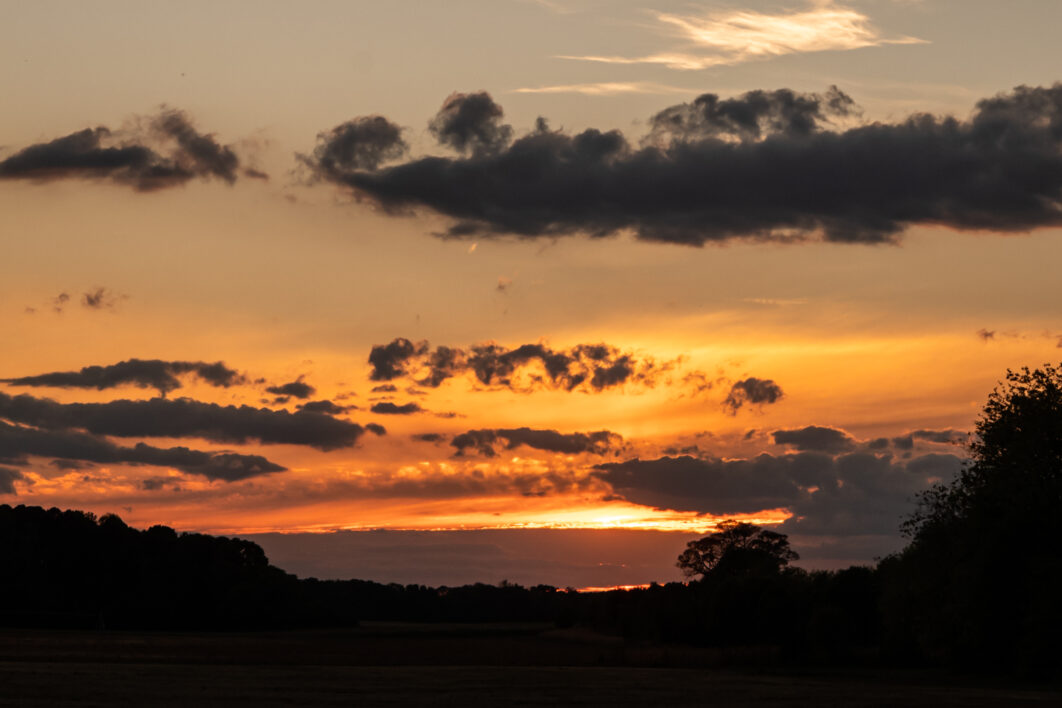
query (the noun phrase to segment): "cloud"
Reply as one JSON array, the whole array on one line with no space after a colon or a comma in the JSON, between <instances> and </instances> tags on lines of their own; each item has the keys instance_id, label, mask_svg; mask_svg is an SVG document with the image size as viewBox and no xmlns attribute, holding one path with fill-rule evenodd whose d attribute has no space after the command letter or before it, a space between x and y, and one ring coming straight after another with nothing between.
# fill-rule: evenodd
<instances>
[{"instance_id":1,"label":"cloud","mask_svg":"<svg viewBox=\"0 0 1062 708\"><path fill-rule=\"evenodd\" d=\"M535 94L561 94L572 93L593 96L607 96L629 94L691 94L696 92L685 88L649 82L599 82L594 83L570 84L520 88L513 90L513 93Z\"/></svg>"},{"instance_id":2,"label":"cloud","mask_svg":"<svg viewBox=\"0 0 1062 708\"><path fill-rule=\"evenodd\" d=\"M676 362L658 362L648 357L641 357L606 344L580 344L566 350L555 350L544 344L526 344L510 349L491 342L471 346L468 350L441 346L432 350L427 342L414 343L400 337L385 345L375 345L370 352L369 361L373 368L370 379L380 381L410 376L420 385L438 387L448 378L471 373L481 385L527 392L539 389L598 391L628 383L654 385L656 377L672 368Z\"/></svg>"},{"instance_id":3,"label":"cloud","mask_svg":"<svg viewBox=\"0 0 1062 708\"><path fill-rule=\"evenodd\" d=\"M316 412L300 411L295 413L247 406L224 406L187 399L170 400L157 398L145 401L119 400L102 403L58 403L50 399L0 394L0 417L15 422L53 430L81 429L93 434L122 437L199 438L215 442L238 444L255 441L265 444L303 445L326 451L354 446L366 430L382 436L384 429L374 423L364 426Z\"/></svg>"},{"instance_id":4,"label":"cloud","mask_svg":"<svg viewBox=\"0 0 1062 708\"><path fill-rule=\"evenodd\" d=\"M748 513L777 508L787 509L794 515L780 527L787 533L807 535L897 534L903 516L913 510L915 495L937 481L950 479L962 467L963 459L951 454L928 454L900 462L889 455L854 452L831 455L820 452L801 452L777 456L762 454L753 458L723 459L718 458L666 457L653 460L634 460L596 465L594 475L611 486L616 494L629 501L658 508L721 515Z\"/></svg>"},{"instance_id":5,"label":"cloud","mask_svg":"<svg viewBox=\"0 0 1062 708\"><path fill-rule=\"evenodd\" d=\"M500 123L504 111L485 91L467 94L453 93L444 102L437 114L429 123L429 130L441 144L452 148L461 153L470 153L474 155L492 154L501 150L510 142L513 132L511 126Z\"/></svg>"},{"instance_id":6,"label":"cloud","mask_svg":"<svg viewBox=\"0 0 1062 708\"><path fill-rule=\"evenodd\" d=\"M213 386L226 388L246 382L245 376L225 366L223 362L198 362L130 359L112 365L84 367L78 371L54 372L31 376L0 380L4 383L18 386L69 388L90 388L101 390L127 385L158 390L163 395L181 387L180 376L192 375Z\"/></svg>"},{"instance_id":7,"label":"cloud","mask_svg":"<svg viewBox=\"0 0 1062 708\"><path fill-rule=\"evenodd\" d=\"M93 310L114 309L118 303L126 297L115 293L104 287L98 287L91 291L83 293L82 298L82 306Z\"/></svg>"},{"instance_id":8,"label":"cloud","mask_svg":"<svg viewBox=\"0 0 1062 708\"><path fill-rule=\"evenodd\" d=\"M316 391L314 387L302 381L302 376L295 381L275 386L266 387L266 391L279 396L292 396L299 399L306 399L313 395Z\"/></svg>"},{"instance_id":9,"label":"cloud","mask_svg":"<svg viewBox=\"0 0 1062 708\"><path fill-rule=\"evenodd\" d=\"M772 433L775 443L790 446L802 452L807 451L834 453L850 450L855 447L855 441L844 431L832 428L812 425L799 429L779 430Z\"/></svg>"},{"instance_id":10,"label":"cloud","mask_svg":"<svg viewBox=\"0 0 1062 708\"><path fill-rule=\"evenodd\" d=\"M761 405L772 404L783 398L784 394L780 386L770 379L761 379L750 377L733 384L723 405L730 409L734 415L745 404Z\"/></svg>"},{"instance_id":11,"label":"cloud","mask_svg":"<svg viewBox=\"0 0 1062 708\"><path fill-rule=\"evenodd\" d=\"M468 449L473 449L479 454L486 457L496 457L498 447L503 444L505 449L511 450L521 446L526 446L534 449L563 454L587 454L604 455L622 448L624 439L618 434L605 430L588 433L574 433L564 434L554 430L545 430L523 427L514 429L485 429L471 430L453 437L450 444L457 449L456 456L463 456Z\"/></svg>"},{"instance_id":12,"label":"cloud","mask_svg":"<svg viewBox=\"0 0 1062 708\"><path fill-rule=\"evenodd\" d=\"M834 130L827 119L854 110L845 94L832 90L824 94L754 91L726 101L710 94L657 115L682 118L677 123L659 120L651 141L635 148L621 132L588 129L574 135L549 129L545 122L499 151L455 157L420 157L380 169L323 169L322 175L392 214L407 214L417 206L453 219L443 237L479 239L509 234L528 239L578 234L599 238L629 232L641 240L698 246L740 239L790 242L806 240L870 244L894 243L910 225L942 226L960 230L1019 232L1062 224L1062 83L1048 88L1022 88L980 101L969 120L920 114L895 122L881 122Z\"/></svg>"},{"instance_id":13,"label":"cloud","mask_svg":"<svg viewBox=\"0 0 1062 708\"><path fill-rule=\"evenodd\" d=\"M353 119L317 136L317 144L311 156L299 155L299 160L321 178L332 179L351 170L374 170L382 163L402 157L408 150L408 146L401 136L402 129L381 116L366 116Z\"/></svg>"},{"instance_id":14,"label":"cloud","mask_svg":"<svg viewBox=\"0 0 1062 708\"><path fill-rule=\"evenodd\" d=\"M0 494L13 495L17 493L13 482L25 479L22 472L15 469L0 467Z\"/></svg>"},{"instance_id":15,"label":"cloud","mask_svg":"<svg viewBox=\"0 0 1062 708\"><path fill-rule=\"evenodd\" d=\"M370 411L378 414L399 415L407 415L425 411L415 401L400 405L390 402L380 402L372 405Z\"/></svg>"},{"instance_id":16,"label":"cloud","mask_svg":"<svg viewBox=\"0 0 1062 708\"><path fill-rule=\"evenodd\" d=\"M851 50L888 44L922 43L922 40L906 37L891 39L883 37L867 16L852 8L820 0L805 10L785 10L773 14L742 9L711 11L702 16L658 13L657 20L684 41L680 48L638 57L604 56L563 56L559 58L615 64L657 64L680 70L697 70L798 53Z\"/></svg>"},{"instance_id":17,"label":"cloud","mask_svg":"<svg viewBox=\"0 0 1062 708\"><path fill-rule=\"evenodd\" d=\"M351 410L356 410L358 406L350 405L339 405L330 400L318 400L304 403L299 406L300 411L326 414L331 415L336 415L345 413Z\"/></svg>"},{"instance_id":18,"label":"cloud","mask_svg":"<svg viewBox=\"0 0 1062 708\"><path fill-rule=\"evenodd\" d=\"M174 468L182 472L230 482L286 470L280 466L259 455L249 455L226 452L203 452L184 447L160 448L141 443L131 447L123 447L95 435L66 430L58 431L23 427L0 422L0 457L33 455L67 461L85 461L97 463L120 463Z\"/></svg>"},{"instance_id":19,"label":"cloud","mask_svg":"<svg viewBox=\"0 0 1062 708\"><path fill-rule=\"evenodd\" d=\"M220 145L212 135L198 132L187 114L179 110L164 108L155 116L139 123L141 127L132 133L116 133L105 127L89 128L47 142L30 145L0 162L0 179L20 179L41 182L72 178L106 180L131 186L138 191L150 191L182 185L195 178L215 178L230 184L236 181L240 162L232 147Z\"/></svg>"},{"instance_id":20,"label":"cloud","mask_svg":"<svg viewBox=\"0 0 1062 708\"><path fill-rule=\"evenodd\" d=\"M977 334L983 341L987 342L992 340L995 338L996 332L993 330L988 330L984 328L978 330Z\"/></svg>"}]
</instances>

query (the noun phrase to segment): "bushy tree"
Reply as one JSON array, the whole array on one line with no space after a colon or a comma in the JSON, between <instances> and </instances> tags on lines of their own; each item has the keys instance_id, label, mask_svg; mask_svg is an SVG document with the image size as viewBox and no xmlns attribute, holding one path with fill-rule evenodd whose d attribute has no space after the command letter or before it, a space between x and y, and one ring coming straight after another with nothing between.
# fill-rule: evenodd
<instances>
[{"instance_id":1,"label":"bushy tree","mask_svg":"<svg viewBox=\"0 0 1062 708\"><path fill-rule=\"evenodd\" d=\"M953 482L937 485L921 496L919 507L904 527L912 542L901 555L882 565L892 579L885 609L898 629L898 643L906 642L926 657L964 666L1009 666L1015 669L1059 670L1062 660L1057 638L1062 629L1062 554L1058 540L1057 520L1062 512L1062 369L1047 365L1035 370L1008 371L1006 380L991 394L976 425L976 435L969 445L970 461Z\"/></svg>"},{"instance_id":2,"label":"bushy tree","mask_svg":"<svg viewBox=\"0 0 1062 708\"><path fill-rule=\"evenodd\" d=\"M689 542L686 549L678 558L677 565L687 577L716 575L767 575L776 574L791 561L799 558L798 554L790 549L786 535L770 531L750 523L728 520L718 524L718 530L703 538Z\"/></svg>"}]
</instances>

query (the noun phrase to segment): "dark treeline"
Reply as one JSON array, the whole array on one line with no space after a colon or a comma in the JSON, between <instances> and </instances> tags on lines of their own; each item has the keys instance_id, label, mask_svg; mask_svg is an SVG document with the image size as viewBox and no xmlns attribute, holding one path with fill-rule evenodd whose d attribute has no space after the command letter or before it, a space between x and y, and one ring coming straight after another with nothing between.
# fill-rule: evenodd
<instances>
[{"instance_id":1,"label":"dark treeline","mask_svg":"<svg viewBox=\"0 0 1062 708\"><path fill-rule=\"evenodd\" d=\"M714 533L690 544L677 563L694 580L628 591L582 593L545 586L475 584L456 588L298 578L270 565L262 549L249 541L183 533L159 525L142 532L127 526L117 516L19 506L0 506L0 625L208 630L351 626L361 620L436 622L542 622L565 628L581 627L629 638L717 647L726 655L789 663L917 665L1047 676L1062 674L1062 546L1056 525L1062 508L1062 370L1049 366L1035 371L1008 372L1007 382L992 394L978 422L969 463L955 481L929 489L903 527L910 541L906 549L874 566L811 572L788 566L796 558L785 536L744 523L726 522Z\"/></svg>"}]
</instances>

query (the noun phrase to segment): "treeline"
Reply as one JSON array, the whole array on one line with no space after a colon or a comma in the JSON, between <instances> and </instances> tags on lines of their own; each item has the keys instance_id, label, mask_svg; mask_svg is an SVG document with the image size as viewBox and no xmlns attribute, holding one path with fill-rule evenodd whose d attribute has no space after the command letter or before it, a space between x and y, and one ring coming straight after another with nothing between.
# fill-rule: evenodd
<instances>
[{"instance_id":1,"label":"treeline","mask_svg":"<svg viewBox=\"0 0 1062 708\"><path fill-rule=\"evenodd\" d=\"M270 565L261 547L249 541L192 533L179 533L162 525L139 531L128 526L114 514L97 517L87 512L0 504L0 624L8 626L197 630L256 629L353 623L354 615L342 607L326 608L314 602L298 578Z\"/></svg>"}]
</instances>

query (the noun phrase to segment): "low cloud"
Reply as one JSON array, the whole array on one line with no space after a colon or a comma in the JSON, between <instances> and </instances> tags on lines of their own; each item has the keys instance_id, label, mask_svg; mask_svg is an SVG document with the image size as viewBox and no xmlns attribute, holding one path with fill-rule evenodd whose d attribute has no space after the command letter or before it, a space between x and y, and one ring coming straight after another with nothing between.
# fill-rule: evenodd
<instances>
[{"instance_id":1,"label":"low cloud","mask_svg":"<svg viewBox=\"0 0 1062 708\"><path fill-rule=\"evenodd\" d=\"M524 392L543 389L596 392L630 383L653 386L657 377L674 367L676 362L657 362L649 357L641 357L606 344L578 345L566 350L556 350L544 344L526 344L511 349L494 343L479 344L466 349L439 346L432 350L427 342L414 343L404 338L399 338L386 345L377 345L372 348L369 358L372 380L383 381L407 377L424 386L437 387L452 377L471 373L482 386L504 388Z\"/></svg>"},{"instance_id":2,"label":"low cloud","mask_svg":"<svg viewBox=\"0 0 1062 708\"><path fill-rule=\"evenodd\" d=\"M103 390L129 385L154 389L163 395L181 387L180 376L191 375L210 385L225 388L247 382L245 377L238 372L225 366L223 362L197 362L130 359L113 365L85 367L77 371L54 372L37 375L1 380L6 384L18 386L63 388L81 388Z\"/></svg>"},{"instance_id":3,"label":"low cloud","mask_svg":"<svg viewBox=\"0 0 1062 708\"><path fill-rule=\"evenodd\" d=\"M813 451L817 452L836 453L850 450L855 447L855 440L842 430L819 426L808 426L800 429L780 430L773 432L773 437L776 444L790 446L801 452Z\"/></svg>"},{"instance_id":4,"label":"low cloud","mask_svg":"<svg viewBox=\"0 0 1062 708\"><path fill-rule=\"evenodd\" d=\"M301 399L306 399L312 396L316 391L314 387L302 381L302 376L295 381L275 386L266 387L266 391L279 396L289 396Z\"/></svg>"},{"instance_id":5,"label":"low cloud","mask_svg":"<svg viewBox=\"0 0 1062 708\"><path fill-rule=\"evenodd\" d=\"M603 455L618 451L623 448L623 437L617 434L606 430L587 433L561 433L555 430L534 429L523 427L512 429L485 429L471 430L453 437L450 444L457 450L456 456L462 456L470 449L485 457L495 457L500 449L512 450L520 446L524 446L543 451L564 454L588 454Z\"/></svg>"},{"instance_id":6,"label":"low cloud","mask_svg":"<svg viewBox=\"0 0 1062 708\"><path fill-rule=\"evenodd\" d=\"M341 405L329 400L318 400L316 401L310 401L300 405L298 410L306 412L317 413L332 415L337 415L345 413L351 410L356 410L358 406L352 405Z\"/></svg>"},{"instance_id":7,"label":"low cloud","mask_svg":"<svg viewBox=\"0 0 1062 708\"><path fill-rule=\"evenodd\" d=\"M18 470L4 467L0 467L0 495L13 495L17 494L14 483L24 479L22 472Z\"/></svg>"},{"instance_id":8,"label":"low cloud","mask_svg":"<svg viewBox=\"0 0 1062 708\"><path fill-rule=\"evenodd\" d=\"M238 178L240 160L232 148L218 143L213 135L199 132L188 115L180 110L165 108L155 116L137 121L138 127L131 131L113 131L105 127L89 128L46 142L26 147L0 162L0 179L15 179L45 182L63 179L82 179L105 180L133 187L136 191L151 191L182 185L195 178L217 179L232 185Z\"/></svg>"},{"instance_id":9,"label":"low cloud","mask_svg":"<svg viewBox=\"0 0 1062 708\"><path fill-rule=\"evenodd\" d=\"M102 403L74 403L62 404L50 399L0 394L0 417L10 421L52 430L80 429L96 435L123 437L197 438L221 443L242 444L253 440L265 444L287 444L308 446L325 451L354 446L367 431L383 435L383 427L373 424L364 426L317 412L275 410L245 406L225 406L188 399L172 400L157 398L145 401L119 400Z\"/></svg>"},{"instance_id":10,"label":"low cloud","mask_svg":"<svg viewBox=\"0 0 1062 708\"><path fill-rule=\"evenodd\" d=\"M802 452L777 456L764 454L751 458L735 459L676 457L599 464L593 473L627 501L663 509L718 515L749 513L770 509L787 509L794 515L780 527L784 532L805 535L897 534L904 515L913 510L916 495L938 481L951 479L961 467L964 458L949 454L927 454L907 460L897 460L890 455L856 451L832 455L821 452Z\"/></svg>"},{"instance_id":11,"label":"low cloud","mask_svg":"<svg viewBox=\"0 0 1062 708\"><path fill-rule=\"evenodd\" d=\"M868 244L894 243L911 225L942 226L954 229L1017 232L1062 225L1062 83L1049 87L1024 87L980 101L969 119L918 114L900 120L843 127L859 114L851 98L834 88L820 94L787 90L753 91L729 99L706 93L691 102L666 108L651 118L651 139L638 146L617 130L588 129L574 135L551 129L544 119L522 137L490 143L491 149L466 148L456 157L417 157L391 165L319 157L308 162L319 177L347 188L391 215L421 207L453 219L444 237L480 239L509 235L530 239L579 234L597 238L628 232L643 240L696 246L739 239L790 242L810 240Z\"/></svg>"},{"instance_id":12,"label":"low cloud","mask_svg":"<svg viewBox=\"0 0 1062 708\"><path fill-rule=\"evenodd\" d=\"M204 452L183 447L161 448L139 443L132 447L119 446L99 436L68 430L45 430L12 425L0 421L0 457L29 456L52 458L68 463L76 461L98 463L145 465L173 468L182 472L230 482L286 470L280 466L261 456L224 452Z\"/></svg>"},{"instance_id":13,"label":"low cloud","mask_svg":"<svg viewBox=\"0 0 1062 708\"><path fill-rule=\"evenodd\" d=\"M391 415L408 415L425 411L420 405L414 402L399 405L391 402L380 402L372 405L370 409L372 413Z\"/></svg>"}]
</instances>

